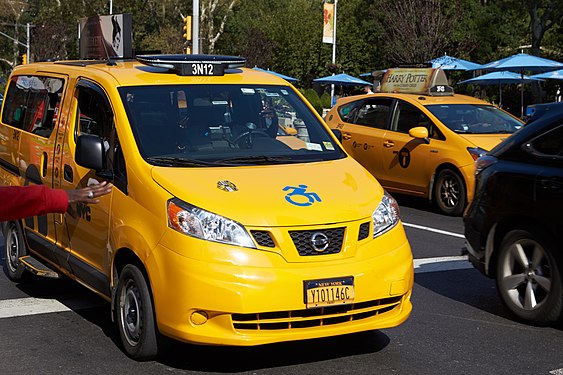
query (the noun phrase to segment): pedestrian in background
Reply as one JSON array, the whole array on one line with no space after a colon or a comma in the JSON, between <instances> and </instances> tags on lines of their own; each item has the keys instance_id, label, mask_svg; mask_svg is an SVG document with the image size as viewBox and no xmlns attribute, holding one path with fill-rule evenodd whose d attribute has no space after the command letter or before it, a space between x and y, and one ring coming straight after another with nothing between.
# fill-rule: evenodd
<instances>
[{"instance_id":1,"label":"pedestrian in background","mask_svg":"<svg viewBox=\"0 0 563 375\"><path fill-rule=\"evenodd\" d=\"M373 94L374 92L373 93L371 85L366 85L364 88L365 95L366 94Z\"/></svg>"},{"instance_id":2,"label":"pedestrian in background","mask_svg":"<svg viewBox=\"0 0 563 375\"><path fill-rule=\"evenodd\" d=\"M72 190L52 189L44 185L20 186L8 186L0 187L0 221L16 220L28 217L44 215L48 213L66 213L72 203L94 204L99 202L98 198L111 192L112 185L104 181L105 182L80 189Z\"/></svg>"}]
</instances>

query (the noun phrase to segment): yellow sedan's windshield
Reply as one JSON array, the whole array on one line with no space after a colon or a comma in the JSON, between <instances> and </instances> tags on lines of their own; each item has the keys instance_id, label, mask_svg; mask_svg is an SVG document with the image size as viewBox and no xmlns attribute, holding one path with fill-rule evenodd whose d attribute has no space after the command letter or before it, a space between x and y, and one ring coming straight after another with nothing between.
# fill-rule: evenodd
<instances>
[{"instance_id":1,"label":"yellow sedan's windshield","mask_svg":"<svg viewBox=\"0 0 563 375\"><path fill-rule=\"evenodd\" d=\"M511 134L522 127L523 123L512 117L510 115L494 106L467 104L453 104L449 105L430 105L424 106L445 125L450 129L458 133L475 134Z\"/></svg>"}]
</instances>

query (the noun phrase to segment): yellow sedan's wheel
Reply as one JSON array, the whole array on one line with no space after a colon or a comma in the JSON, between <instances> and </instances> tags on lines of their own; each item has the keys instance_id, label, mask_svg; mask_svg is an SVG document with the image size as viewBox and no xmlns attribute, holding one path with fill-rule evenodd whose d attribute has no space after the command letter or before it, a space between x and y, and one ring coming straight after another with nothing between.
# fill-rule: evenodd
<instances>
[{"instance_id":1,"label":"yellow sedan's wheel","mask_svg":"<svg viewBox=\"0 0 563 375\"><path fill-rule=\"evenodd\" d=\"M436 205L439 210L446 215L457 216L462 214L466 204L466 189L462 177L456 172L450 169L445 169L440 171L436 180L434 195Z\"/></svg>"}]
</instances>

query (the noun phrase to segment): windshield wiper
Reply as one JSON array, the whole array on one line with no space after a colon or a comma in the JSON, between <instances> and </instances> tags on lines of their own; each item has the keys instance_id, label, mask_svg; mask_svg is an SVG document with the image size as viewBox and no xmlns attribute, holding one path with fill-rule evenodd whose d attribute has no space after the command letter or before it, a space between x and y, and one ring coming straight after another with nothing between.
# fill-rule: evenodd
<instances>
[{"instance_id":1,"label":"windshield wiper","mask_svg":"<svg viewBox=\"0 0 563 375\"><path fill-rule=\"evenodd\" d=\"M260 164L275 163L279 163L296 162L292 158L288 157L268 156L262 155L257 155L255 156L237 157L222 159L217 161L218 163L239 164Z\"/></svg>"},{"instance_id":2,"label":"windshield wiper","mask_svg":"<svg viewBox=\"0 0 563 375\"><path fill-rule=\"evenodd\" d=\"M157 156L152 157L148 157L147 159L149 162L153 162L163 166L168 166L191 167L198 167L212 166L216 166L221 165L213 162L207 162L198 160L175 157Z\"/></svg>"}]
</instances>

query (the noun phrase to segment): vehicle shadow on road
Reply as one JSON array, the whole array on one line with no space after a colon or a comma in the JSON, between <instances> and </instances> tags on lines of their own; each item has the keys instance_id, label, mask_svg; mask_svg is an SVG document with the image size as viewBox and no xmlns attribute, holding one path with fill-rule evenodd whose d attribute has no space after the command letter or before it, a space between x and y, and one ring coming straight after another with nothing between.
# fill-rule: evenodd
<instances>
[{"instance_id":1,"label":"vehicle shadow on road","mask_svg":"<svg viewBox=\"0 0 563 375\"><path fill-rule=\"evenodd\" d=\"M184 370L227 373L244 372L268 368L289 366L336 359L344 357L360 355L378 352L385 348L390 342L389 337L380 331L370 331L366 332L328 338L289 342L265 345L253 347L203 346L193 345L176 342L172 344L166 356L160 360L163 365Z\"/></svg>"},{"instance_id":2,"label":"vehicle shadow on road","mask_svg":"<svg viewBox=\"0 0 563 375\"><path fill-rule=\"evenodd\" d=\"M433 204L426 198L400 194L398 193L392 193L391 195L395 198L401 207L407 207L415 209L429 212L434 213L439 213Z\"/></svg>"},{"instance_id":3,"label":"vehicle shadow on road","mask_svg":"<svg viewBox=\"0 0 563 375\"><path fill-rule=\"evenodd\" d=\"M504 306L497 292L495 281L482 275L476 269L459 269L457 270L420 273L415 274L415 284L420 286L430 291L453 300L473 307L487 313L509 320L514 320L514 318Z\"/></svg>"}]
</instances>

